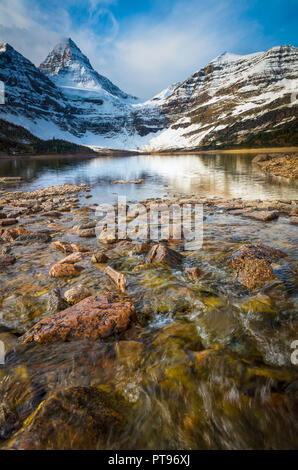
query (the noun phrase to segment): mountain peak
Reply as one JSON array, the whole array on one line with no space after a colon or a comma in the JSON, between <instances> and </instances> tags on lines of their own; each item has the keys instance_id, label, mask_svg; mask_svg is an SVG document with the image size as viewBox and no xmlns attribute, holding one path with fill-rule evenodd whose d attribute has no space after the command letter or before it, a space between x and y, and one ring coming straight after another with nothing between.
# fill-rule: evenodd
<instances>
[{"instance_id":1,"label":"mountain peak","mask_svg":"<svg viewBox=\"0 0 298 470\"><path fill-rule=\"evenodd\" d=\"M39 70L51 78L57 86L70 89L77 89L82 91L91 91L100 92L103 90L116 97L124 99L133 98L121 90L109 80L94 70L88 58L79 48L72 39L68 38L62 38L39 66Z\"/></svg>"}]
</instances>

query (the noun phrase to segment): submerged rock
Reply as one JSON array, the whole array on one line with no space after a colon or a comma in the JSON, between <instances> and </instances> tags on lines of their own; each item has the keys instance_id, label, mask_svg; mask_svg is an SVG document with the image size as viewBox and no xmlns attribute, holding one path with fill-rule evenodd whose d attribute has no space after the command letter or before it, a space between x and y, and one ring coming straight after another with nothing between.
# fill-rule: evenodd
<instances>
[{"instance_id":1,"label":"submerged rock","mask_svg":"<svg viewBox=\"0 0 298 470\"><path fill-rule=\"evenodd\" d=\"M266 282L276 280L277 278L272 268L272 263L274 263L280 259L287 256L284 252L277 250L265 245L259 244L253 245L243 245L232 256L231 266L235 271L237 281L250 289L266 284Z\"/></svg>"},{"instance_id":2,"label":"submerged rock","mask_svg":"<svg viewBox=\"0 0 298 470\"><path fill-rule=\"evenodd\" d=\"M8 445L8 449L31 450L39 449L48 450L55 449L64 450L69 449L86 450L108 448L113 445L117 434L122 428L127 419L127 404L120 396L109 393L94 386L86 387L70 387L58 392L41 403L38 407L26 420L23 427Z\"/></svg>"},{"instance_id":3,"label":"submerged rock","mask_svg":"<svg viewBox=\"0 0 298 470\"><path fill-rule=\"evenodd\" d=\"M107 276L112 280L119 290L121 292L125 292L126 286L126 280L125 276L121 273L120 273L111 267L109 266L107 266L104 271Z\"/></svg>"},{"instance_id":4,"label":"submerged rock","mask_svg":"<svg viewBox=\"0 0 298 470\"><path fill-rule=\"evenodd\" d=\"M60 292L60 288L54 288L50 290L48 294L47 311L49 314L53 314L67 308L67 302L63 298Z\"/></svg>"},{"instance_id":5,"label":"submerged rock","mask_svg":"<svg viewBox=\"0 0 298 470\"><path fill-rule=\"evenodd\" d=\"M94 253L93 254L91 260L94 263L106 263L109 259L107 255L106 255L104 251L99 251Z\"/></svg>"},{"instance_id":6,"label":"submerged rock","mask_svg":"<svg viewBox=\"0 0 298 470\"><path fill-rule=\"evenodd\" d=\"M68 341L74 339L86 338L95 339L103 339L115 334L126 330L134 319L136 314L134 304L128 300L120 300L116 297L109 294L99 296L92 296L85 299L73 306L54 315L49 316L39 322L23 336L24 343L34 342L41 343L50 343L60 341Z\"/></svg>"},{"instance_id":7,"label":"submerged rock","mask_svg":"<svg viewBox=\"0 0 298 470\"><path fill-rule=\"evenodd\" d=\"M65 292L64 294L65 298L68 303L77 303L90 296L90 292L89 289L81 285L80 285L73 287Z\"/></svg>"},{"instance_id":8,"label":"submerged rock","mask_svg":"<svg viewBox=\"0 0 298 470\"><path fill-rule=\"evenodd\" d=\"M11 265L15 263L16 261L16 260L15 256L8 254L0 254L0 267L6 267Z\"/></svg>"},{"instance_id":9,"label":"submerged rock","mask_svg":"<svg viewBox=\"0 0 298 470\"><path fill-rule=\"evenodd\" d=\"M197 267L185 267L183 271L187 276L193 279L198 279L202 274L201 270Z\"/></svg>"}]
</instances>

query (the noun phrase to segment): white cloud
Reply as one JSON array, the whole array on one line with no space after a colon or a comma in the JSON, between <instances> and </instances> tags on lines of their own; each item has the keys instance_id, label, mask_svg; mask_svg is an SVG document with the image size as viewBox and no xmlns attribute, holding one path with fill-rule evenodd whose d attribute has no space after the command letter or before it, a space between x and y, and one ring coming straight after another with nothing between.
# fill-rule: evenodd
<instances>
[{"instance_id":1,"label":"white cloud","mask_svg":"<svg viewBox=\"0 0 298 470\"><path fill-rule=\"evenodd\" d=\"M87 19L75 23L69 12L69 7L76 4L75 0L68 0L61 2L54 0L43 9L36 0L0 0L0 42L7 41L37 65L42 61L61 36L71 36L81 49L89 58L94 68L109 78L124 90L144 98L149 98L174 82L182 80L223 51L239 52L239 45L247 39L248 34L259 35L258 24L247 24L239 20L240 6L231 0L209 0L208 5L200 0L186 1L175 3L168 15L158 20L155 15L137 16L119 23L109 8L117 0L90 0L86 5Z\"/></svg>"}]
</instances>

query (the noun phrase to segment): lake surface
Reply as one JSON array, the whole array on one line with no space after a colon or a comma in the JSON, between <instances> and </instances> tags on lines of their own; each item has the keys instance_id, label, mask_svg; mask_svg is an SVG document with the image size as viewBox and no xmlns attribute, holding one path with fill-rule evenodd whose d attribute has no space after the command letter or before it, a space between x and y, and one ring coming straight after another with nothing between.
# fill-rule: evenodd
<instances>
[{"instance_id":1,"label":"lake surface","mask_svg":"<svg viewBox=\"0 0 298 470\"><path fill-rule=\"evenodd\" d=\"M298 185L285 179L264 174L256 166L251 163L255 155L247 154L203 154L193 155L158 156L151 155L116 157L99 157L90 159L46 158L0 160L0 177L7 176L22 176L24 182L17 187L22 190L31 190L64 183L72 183L76 184L85 183L92 186L93 202L109 202L115 200L118 195L126 195L129 200L140 200L151 197L160 197L176 194L186 195L194 194L209 197L256 199L290 199L297 198L298 190ZM145 179L144 183L139 185L131 184L110 184L116 180L136 180L140 178Z\"/></svg>"}]
</instances>

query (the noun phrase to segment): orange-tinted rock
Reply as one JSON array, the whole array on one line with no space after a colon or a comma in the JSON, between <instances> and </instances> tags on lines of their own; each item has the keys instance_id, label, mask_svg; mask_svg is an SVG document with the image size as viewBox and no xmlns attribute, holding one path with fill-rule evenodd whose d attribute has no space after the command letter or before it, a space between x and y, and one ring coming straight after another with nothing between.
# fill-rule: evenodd
<instances>
[{"instance_id":1,"label":"orange-tinted rock","mask_svg":"<svg viewBox=\"0 0 298 470\"><path fill-rule=\"evenodd\" d=\"M277 279L271 265L287 255L283 252L261 244L257 244L253 245L243 245L232 256L231 266L235 271L236 278L238 282L249 288L253 288L264 285L266 282Z\"/></svg>"},{"instance_id":2,"label":"orange-tinted rock","mask_svg":"<svg viewBox=\"0 0 298 470\"><path fill-rule=\"evenodd\" d=\"M82 245L74 244L72 242L71 247L74 253L75 252L81 252L79 253L89 252L89 249L86 248L81 246Z\"/></svg>"},{"instance_id":3,"label":"orange-tinted rock","mask_svg":"<svg viewBox=\"0 0 298 470\"><path fill-rule=\"evenodd\" d=\"M0 230L0 238L5 242L12 242L18 238L19 236L28 235L31 233L33 233L25 229L21 228L14 228L10 229Z\"/></svg>"},{"instance_id":4,"label":"orange-tinted rock","mask_svg":"<svg viewBox=\"0 0 298 470\"><path fill-rule=\"evenodd\" d=\"M83 269L82 267L77 265L71 264L62 263L58 263L54 265L50 268L49 274L50 276L55 278L66 277L73 277L79 275Z\"/></svg>"},{"instance_id":5,"label":"orange-tinted rock","mask_svg":"<svg viewBox=\"0 0 298 470\"><path fill-rule=\"evenodd\" d=\"M87 338L96 340L106 338L112 335L126 330L134 319L136 314L134 304L128 300L120 300L116 297L110 294L100 296L92 296L85 299L73 306L56 314L49 316L42 320L26 333L23 338L24 342L51 343L59 341L70 341L68 340Z\"/></svg>"},{"instance_id":6,"label":"orange-tinted rock","mask_svg":"<svg viewBox=\"0 0 298 470\"><path fill-rule=\"evenodd\" d=\"M181 254L176 251L169 248L163 244L154 245L148 254L147 259L147 263L159 263L166 264L173 268L179 268L182 262L183 258Z\"/></svg>"},{"instance_id":7,"label":"orange-tinted rock","mask_svg":"<svg viewBox=\"0 0 298 470\"><path fill-rule=\"evenodd\" d=\"M17 221L19 220L12 218L3 218L5 219L0 219L0 226L6 226L13 225L19 222Z\"/></svg>"}]
</instances>

